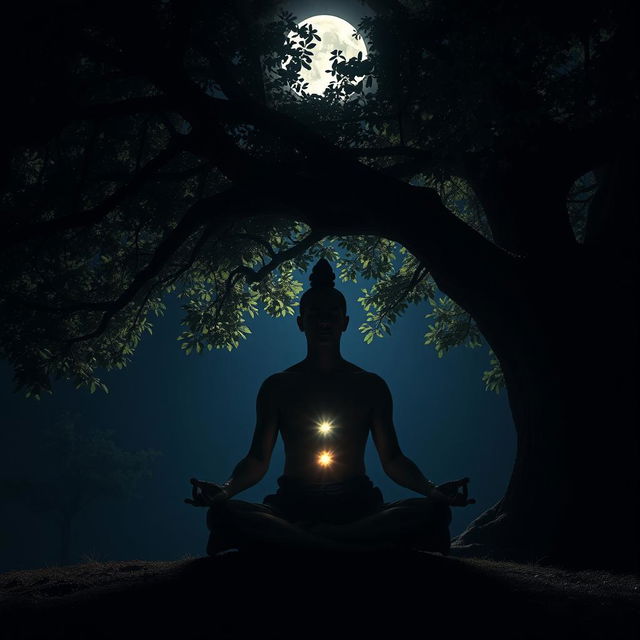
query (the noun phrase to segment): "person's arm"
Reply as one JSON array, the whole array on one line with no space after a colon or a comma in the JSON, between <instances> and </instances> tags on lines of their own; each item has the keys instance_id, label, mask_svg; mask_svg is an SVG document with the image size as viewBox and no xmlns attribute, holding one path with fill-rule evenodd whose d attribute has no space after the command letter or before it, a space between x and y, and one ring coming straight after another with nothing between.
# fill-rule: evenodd
<instances>
[{"instance_id":1,"label":"person's arm","mask_svg":"<svg viewBox=\"0 0 640 640\"><path fill-rule=\"evenodd\" d=\"M258 483L268 470L271 457L278 433L278 401L276 376L272 375L263 382L258 393L256 403L256 425L251 445L248 454L237 464L228 480L222 484L228 498Z\"/></svg>"},{"instance_id":2,"label":"person's arm","mask_svg":"<svg viewBox=\"0 0 640 640\"><path fill-rule=\"evenodd\" d=\"M384 380L376 374L371 374L373 379L371 396L373 400L371 415L371 433L384 471L395 483L429 497L437 486L425 477L415 464L415 463L405 456L400 449L392 417L392 397L388 386Z\"/></svg>"}]
</instances>

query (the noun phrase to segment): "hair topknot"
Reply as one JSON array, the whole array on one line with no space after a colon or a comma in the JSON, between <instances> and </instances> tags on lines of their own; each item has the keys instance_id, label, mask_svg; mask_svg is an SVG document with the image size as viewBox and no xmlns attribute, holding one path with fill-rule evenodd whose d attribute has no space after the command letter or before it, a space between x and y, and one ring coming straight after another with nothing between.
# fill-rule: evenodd
<instances>
[{"instance_id":1,"label":"hair topknot","mask_svg":"<svg viewBox=\"0 0 640 640\"><path fill-rule=\"evenodd\" d=\"M309 279L311 284L311 288L320 288L324 287L329 288L335 287L335 275L328 261L324 258L320 258L313 268Z\"/></svg>"},{"instance_id":2,"label":"hair topknot","mask_svg":"<svg viewBox=\"0 0 640 640\"><path fill-rule=\"evenodd\" d=\"M313 268L309 278L311 285L309 289L302 294L300 301L300 316L304 315L305 311L310 299L314 298L314 292L323 291L331 291L336 298L345 317L347 312L346 305L346 300L344 296L339 290L335 288L335 275L329 263L325 258L320 258Z\"/></svg>"}]
</instances>

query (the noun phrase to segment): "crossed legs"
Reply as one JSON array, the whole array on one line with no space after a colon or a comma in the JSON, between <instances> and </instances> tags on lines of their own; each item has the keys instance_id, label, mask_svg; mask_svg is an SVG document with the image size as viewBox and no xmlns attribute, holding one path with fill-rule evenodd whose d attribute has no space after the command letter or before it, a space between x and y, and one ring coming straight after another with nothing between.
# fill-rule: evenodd
<instances>
[{"instance_id":1,"label":"crossed legs","mask_svg":"<svg viewBox=\"0 0 640 640\"><path fill-rule=\"evenodd\" d=\"M207 550L210 555L225 547L252 548L286 548L296 550L322 550L364 552L379 549L391 549L394 545L386 543L368 543L360 544L356 541L339 541L315 533L278 516L266 505L234 499L229 499L211 507L207 515L207 526L212 532Z\"/></svg>"},{"instance_id":2,"label":"crossed legs","mask_svg":"<svg viewBox=\"0 0 640 640\"><path fill-rule=\"evenodd\" d=\"M449 525L451 518L450 506L437 503L425 497L404 499L388 504L378 512L350 523L338 525L322 523L310 528L313 532L335 540L346 542L358 541L362 543L381 541L391 542L396 546L434 546L433 550L447 553L450 544Z\"/></svg>"},{"instance_id":3,"label":"crossed legs","mask_svg":"<svg viewBox=\"0 0 640 640\"><path fill-rule=\"evenodd\" d=\"M427 498L411 498L388 504L378 512L351 523L334 525L322 523L305 527L289 522L275 514L268 505L233 499L223 501L210 508L207 514L207 526L212 532L207 550L210 555L226 547L264 548L265 546L301 550L312 549L361 552L394 549L422 537L431 530L436 533L435 550L448 551L448 525L451 519L450 507L437 504Z\"/></svg>"}]
</instances>

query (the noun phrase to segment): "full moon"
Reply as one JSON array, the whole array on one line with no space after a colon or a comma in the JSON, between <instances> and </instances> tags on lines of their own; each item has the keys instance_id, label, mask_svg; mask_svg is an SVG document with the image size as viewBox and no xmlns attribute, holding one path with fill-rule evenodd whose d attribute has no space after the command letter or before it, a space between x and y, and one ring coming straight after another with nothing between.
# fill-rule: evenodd
<instances>
[{"instance_id":1,"label":"full moon","mask_svg":"<svg viewBox=\"0 0 640 640\"><path fill-rule=\"evenodd\" d=\"M310 71L302 66L300 73L304 81L309 86L304 90L309 94L316 94L321 95L335 77L325 71L332 68L331 51L340 50L347 61L361 52L363 60L367 58L367 49L362 37L356 38L352 36L356 28L348 22L338 17L330 15L317 15L300 22L297 26L306 26L311 24L321 39L319 43L315 38L316 47L312 49L313 53ZM288 36L292 41L297 35L290 31ZM283 63L283 67L287 65L288 60Z\"/></svg>"}]
</instances>

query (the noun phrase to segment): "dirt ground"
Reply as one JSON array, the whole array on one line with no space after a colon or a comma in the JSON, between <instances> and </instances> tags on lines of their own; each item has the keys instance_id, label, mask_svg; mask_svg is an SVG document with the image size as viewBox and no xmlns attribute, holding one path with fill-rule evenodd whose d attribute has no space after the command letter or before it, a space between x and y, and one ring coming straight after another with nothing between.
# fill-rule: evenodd
<instances>
[{"instance_id":1,"label":"dirt ground","mask_svg":"<svg viewBox=\"0 0 640 640\"><path fill-rule=\"evenodd\" d=\"M428 552L378 552L361 555L317 553L257 555L231 551L213 558L187 558L171 562L97 562L0 574L0 638L4 640L51 639L194 638L354 638L468 638L478 634L494 639L591 638L637 640L640 636L640 581L637 576L612 574L602 571L571 571L545 566L471 558L446 557Z\"/></svg>"}]
</instances>

